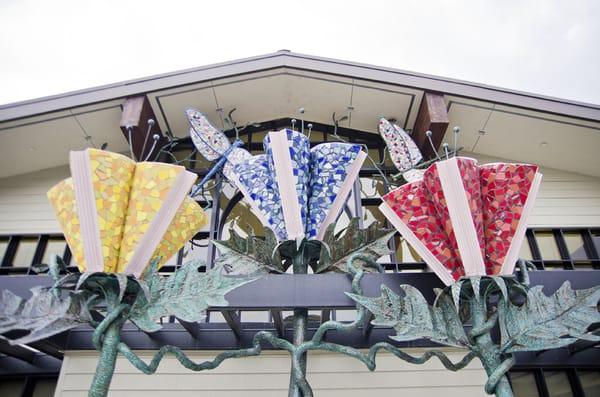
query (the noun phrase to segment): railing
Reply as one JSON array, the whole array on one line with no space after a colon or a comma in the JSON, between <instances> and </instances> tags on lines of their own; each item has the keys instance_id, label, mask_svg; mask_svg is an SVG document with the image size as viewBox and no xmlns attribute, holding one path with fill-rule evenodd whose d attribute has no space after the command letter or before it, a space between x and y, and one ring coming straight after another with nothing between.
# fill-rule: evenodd
<instances>
[{"instance_id":1,"label":"railing","mask_svg":"<svg viewBox=\"0 0 600 397\"><path fill-rule=\"evenodd\" d=\"M521 257L530 261L540 270L555 270L600 269L600 228L529 228L526 234L526 240L521 251ZM1 260L0 275L12 275L37 274L32 266L38 264L46 262L51 254L59 254L73 271L77 270L72 263L71 253L62 234L27 234L19 235L0 236L0 254ZM387 271L392 272L412 271L417 270L426 271L426 265L422 262L405 262L393 261L383 264ZM209 232L201 232L196 235L194 240L199 242L208 240ZM164 267L161 271L167 273L172 272L177 264Z\"/></svg>"}]
</instances>

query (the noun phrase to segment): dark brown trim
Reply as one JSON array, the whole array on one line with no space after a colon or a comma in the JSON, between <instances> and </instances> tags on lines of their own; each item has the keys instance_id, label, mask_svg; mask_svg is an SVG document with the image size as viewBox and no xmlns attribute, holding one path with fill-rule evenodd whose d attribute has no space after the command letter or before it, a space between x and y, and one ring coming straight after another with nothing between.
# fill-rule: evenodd
<instances>
[{"instance_id":1,"label":"dark brown trim","mask_svg":"<svg viewBox=\"0 0 600 397\"><path fill-rule=\"evenodd\" d=\"M412 135L415 142L420 149L426 159L434 157L439 148L447 129L449 122L447 110L443 94L425 92L422 98ZM431 132L431 144L427 136L427 131Z\"/></svg>"},{"instance_id":2,"label":"dark brown trim","mask_svg":"<svg viewBox=\"0 0 600 397\"><path fill-rule=\"evenodd\" d=\"M123 110L119 126L126 140L131 139L130 146L137 161L142 161L148 158L154 158L162 146L166 143L166 139L162 134L155 114L146 95L138 96L128 98L123 105ZM158 135L158 142L154 145L153 135ZM155 125L150 125L152 119Z\"/></svg>"}]
</instances>

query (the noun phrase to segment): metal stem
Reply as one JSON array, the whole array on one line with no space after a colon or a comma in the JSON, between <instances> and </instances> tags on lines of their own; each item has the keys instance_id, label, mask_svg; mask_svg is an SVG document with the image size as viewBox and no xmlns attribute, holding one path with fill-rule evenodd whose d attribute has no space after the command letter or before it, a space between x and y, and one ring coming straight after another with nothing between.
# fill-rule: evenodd
<instances>
[{"instance_id":1,"label":"metal stem","mask_svg":"<svg viewBox=\"0 0 600 397\"><path fill-rule=\"evenodd\" d=\"M479 335L472 335L478 356L488 376L488 381L485 386L487 394L494 394L498 397L514 397L510 384L505 373L510 368L512 360L506 360L503 362L498 346L493 342L489 331ZM470 301L473 329L485 329L488 322L487 315L487 306L486 301L482 296L480 300L473 297Z\"/></svg>"},{"instance_id":2,"label":"metal stem","mask_svg":"<svg viewBox=\"0 0 600 397\"><path fill-rule=\"evenodd\" d=\"M296 360L292 360L288 397L305 397L298 384L298 374L301 373L304 380L306 376L307 353L304 352L298 356ZM308 309L303 308L294 309L293 328L293 343L295 347L302 345L305 341L307 331L308 315ZM307 274L308 265L307 260L304 255L304 250L305 244L302 244L300 249L296 252L292 259L293 269L293 274Z\"/></svg>"},{"instance_id":3,"label":"metal stem","mask_svg":"<svg viewBox=\"0 0 600 397\"><path fill-rule=\"evenodd\" d=\"M120 332L122 321L116 320L111 323L107 328L104 337L97 366L88 395L88 397L103 397L107 396L110 384L114 373L116 361L118 353L118 346L120 342Z\"/></svg>"}]
</instances>

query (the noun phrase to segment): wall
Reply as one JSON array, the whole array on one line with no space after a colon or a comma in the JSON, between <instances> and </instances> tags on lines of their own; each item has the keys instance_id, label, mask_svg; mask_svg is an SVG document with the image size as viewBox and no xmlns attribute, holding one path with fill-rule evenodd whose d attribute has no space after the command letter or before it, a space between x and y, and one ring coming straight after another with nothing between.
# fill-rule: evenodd
<instances>
[{"instance_id":1,"label":"wall","mask_svg":"<svg viewBox=\"0 0 600 397\"><path fill-rule=\"evenodd\" d=\"M68 165L26 174L0 179L0 235L12 234L41 233L60 233L60 229L50 205L46 197L46 192L55 184L69 176Z\"/></svg>"},{"instance_id":2,"label":"wall","mask_svg":"<svg viewBox=\"0 0 600 397\"><path fill-rule=\"evenodd\" d=\"M311 353L308 362L308 377L316 396L321 397L342 396L346 397L363 396L368 393L381 397L389 396L420 397L442 394L446 397L482 397L486 395L483 389L486 377L478 363L473 362L466 368L456 373L446 370L435 358L422 365L410 365L386 353L378 355L376 372L370 373L361 362L343 356L324 353ZM215 370L197 373L185 369L170 355L161 362L158 373L153 375L144 375L123 359L119 359L115 376L112 383L110 397L154 397L167 395L171 397L204 396L218 397L287 396L289 377L289 358L286 354L267 352L261 356L226 361ZM96 352L67 352L54 397L86 397L96 363ZM192 356L195 361L211 359L210 353L196 353ZM456 362L463 356L457 352L451 352L449 357ZM148 362L151 356L145 352L142 357ZM419 354L418 350L413 349L410 353Z\"/></svg>"}]
</instances>

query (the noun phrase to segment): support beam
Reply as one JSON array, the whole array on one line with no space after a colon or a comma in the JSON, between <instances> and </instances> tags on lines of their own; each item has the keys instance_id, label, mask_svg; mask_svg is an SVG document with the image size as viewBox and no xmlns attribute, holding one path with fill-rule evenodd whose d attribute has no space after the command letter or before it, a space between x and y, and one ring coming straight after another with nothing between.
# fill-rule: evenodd
<instances>
[{"instance_id":1,"label":"support beam","mask_svg":"<svg viewBox=\"0 0 600 397\"><path fill-rule=\"evenodd\" d=\"M0 377L10 377L43 375L44 376L58 376L61 367L62 361L47 355L39 354L35 354L33 364L13 357L7 356L0 356Z\"/></svg>"},{"instance_id":2,"label":"support beam","mask_svg":"<svg viewBox=\"0 0 600 397\"><path fill-rule=\"evenodd\" d=\"M230 310L253 311L276 310L288 311L298 307L314 310L342 309L355 309L355 302L343 293L352 291L351 280L346 274L332 273L297 275L289 274L268 274L257 280L234 289L227 294L228 307L211 307L208 311L225 311ZM398 272L400 273L368 273L364 275L361 284L365 296L379 296L381 292L381 284L385 285L397 294L401 293L400 284L409 284L420 290L429 303L433 303L436 297L433 288L444 288L443 282L433 273ZM555 271L538 271L530 272L531 286L544 285L544 294L551 295L568 279L574 289L585 289L600 285L600 271L553 270ZM13 276L0 276L0 290L6 289L22 297L31 297L30 288L36 286L49 286L53 282L49 276L36 276L20 277L17 283ZM277 300L272 299L276 296Z\"/></svg>"},{"instance_id":3,"label":"support beam","mask_svg":"<svg viewBox=\"0 0 600 397\"><path fill-rule=\"evenodd\" d=\"M321 323L323 323L331 320L331 314L332 310L330 309L326 309L321 311Z\"/></svg>"},{"instance_id":4,"label":"support beam","mask_svg":"<svg viewBox=\"0 0 600 397\"><path fill-rule=\"evenodd\" d=\"M194 339L198 339L199 335L199 331L200 329L198 323L192 322L188 322L184 320L177 318L177 320L182 326Z\"/></svg>"},{"instance_id":5,"label":"support beam","mask_svg":"<svg viewBox=\"0 0 600 397\"><path fill-rule=\"evenodd\" d=\"M26 348L19 345L11 345L6 341L0 338L0 353L8 356L13 357L25 362L29 363L33 363L35 354L34 352Z\"/></svg>"},{"instance_id":6,"label":"support beam","mask_svg":"<svg viewBox=\"0 0 600 397\"><path fill-rule=\"evenodd\" d=\"M273 319L273 322L277 336L280 338L285 338L285 327L283 319L281 310L278 310L274 309L270 311Z\"/></svg>"},{"instance_id":7,"label":"support beam","mask_svg":"<svg viewBox=\"0 0 600 397\"><path fill-rule=\"evenodd\" d=\"M156 155L160 147L165 144L166 140L161 133L157 123L158 122L146 95L127 98L123 106L123 110L120 123L120 127L125 137L128 142L131 131L131 143L135 157L139 162L146 158L153 159ZM153 135L158 134L160 138L151 153L154 142ZM154 124L149 130L149 120L153 120Z\"/></svg>"},{"instance_id":8,"label":"support beam","mask_svg":"<svg viewBox=\"0 0 600 397\"><path fill-rule=\"evenodd\" d=\"M426 160L434 157L434 152L426 136L426 131L432 131L432 140L436 150L438 150L447 129L449 122L446 105L442 94L425 92L423 96L419 110L413 130L412 136L423 155Z\"/></svg>"},{"instance_id":9,"label":"support beam","mask_svg":"<svg viewBox=\"0 0 600 397\"><path fill-rule=\"evenodd\" d=\"M241 338L242 333L242 329L240 315L237 311L233 310L222 310L221 313L229 326L238 340Z\"/></svg>"},{"instance_id":10,"label":"support beam","mask_svg":"<svg viewBox=\"0 0 600 397\"><path fill-rule=\"evenodd\" d=\"M55 358L61 360L63 359L64 355L61 351L59 346L48 339L39 341L35 342L32 342L27 345L47 355ZM58 339L63 346L66 342L66 334L61 334L65 337L62 338L56 337L57 341Z\"/></svg>"},{"instance_id":11,"label":"support beam","mask_svg":"<svg viewBox=\"0 0 600 397\"><path fill-rule=\"evenodd\" d=\"M371 333L373 328L372 321L374 318L373 314L369 311L366 316L362 325L362 334L365 339L368 339Z\"/></svg>"}]
</instances>

